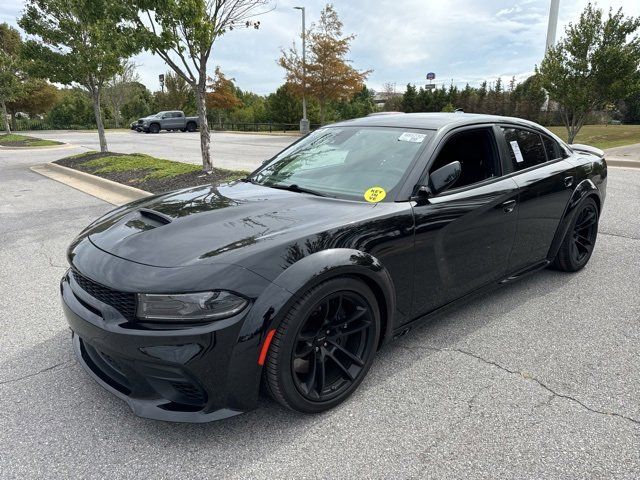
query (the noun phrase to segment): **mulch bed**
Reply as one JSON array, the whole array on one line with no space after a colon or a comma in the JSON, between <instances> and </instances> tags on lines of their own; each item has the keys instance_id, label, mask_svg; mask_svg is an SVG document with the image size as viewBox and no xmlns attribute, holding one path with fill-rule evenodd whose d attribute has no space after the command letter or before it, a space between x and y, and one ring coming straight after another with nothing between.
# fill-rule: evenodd
<instances>
[{"instance_id":1,"label":"mulch bed","mask_svg":"<svg viewBox=\"0 0 640 480\"><path fill-rule=\"evenodd\" d=\"M55 161L54 163L88 173L120 183L147 191L156 194L174 190L207 184L220 184L225 179L224 175L219 173L215 170L210 174L199 171L163 178L154 178L144 179L150 172L147 170L137 170L122 172L117 172L95 173L95 168L88 167L83 164L94 159L112 156L121 156L121 154L109 152L103 153L97 152L87 154L80 157L65 158Z\"/></svg>"}]
</instances>

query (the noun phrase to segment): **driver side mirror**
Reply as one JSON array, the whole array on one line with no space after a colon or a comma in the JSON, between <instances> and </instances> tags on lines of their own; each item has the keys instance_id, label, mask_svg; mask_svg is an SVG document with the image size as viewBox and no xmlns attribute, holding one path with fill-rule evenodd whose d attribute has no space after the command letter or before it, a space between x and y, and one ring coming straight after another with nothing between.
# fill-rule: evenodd
<instances>
[{"instance_id":1,"label":"driver side mirror","mask_svg":"<svg viewBox=\"0 0 640 480\"><path fill-rule=\"evenodd\" d=\"M458 161L454 161L439 168L429 174L429 189L431 195L435 195L443 191L455 183L460 178L461 172L461 163Z\"/></svg>"}]
</instances>

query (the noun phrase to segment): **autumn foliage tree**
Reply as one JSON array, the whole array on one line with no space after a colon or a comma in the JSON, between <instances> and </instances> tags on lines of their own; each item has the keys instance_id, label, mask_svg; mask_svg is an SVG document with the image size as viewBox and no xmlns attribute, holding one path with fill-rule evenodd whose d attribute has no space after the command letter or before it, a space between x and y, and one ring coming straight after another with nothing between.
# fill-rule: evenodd
<instances>
[{"instance_id":1,"label":"autumn foliage tree","mask_svg":"<svg viewBox=\"0 0 640 480\"><path fill-rule=\"evenodd\" d=\"M355 35L344 36L342 31L343 25L332 5L327 4L321 13L320 22L312 24L307 34L306 75L306 93L317 99L320 110L320 121L324 124L327 102L332 101L348 100L358 93L362 91L363 85L371 70L359 71L351 66L351 61L347 59L351 43ZM278 62L286 71L286 80L296 94L301 97L304 90L303 67L302 57L294 45L287 51L283 50Z\"/></svg>"},{"instance_id":2,"label":"autumn foliage tree","mask_svg":"<svg viewBox=\"0 0 640 480\"><path fill-rule=\"evenodd\" d=\"M233 79L227 79L218 65L215 70L215 74L213 78L209 78L208 88L212 91L207 93L206 100L207 108L218 111L218 121L221 125L221 115L223 111L232 109L242 105L242 101L237 97Z\"/></svg>"},{"instance_id":3,"label":"autumn foliage tree","mask_svg":"<svg viewBox=\"0 0 640 480\"><path fill-rule=\"evenodd\" d=\"M42 79L30 77L28 77L23 80L20 93L11 101L7 102L6 106L7 110L11 117L12 127L15 130L17 126L16 117L19 112L24 112L31 116L43 114L47 112L55 105L59 98L58 89L53 85Z\"/></svg>"}]
</instances>

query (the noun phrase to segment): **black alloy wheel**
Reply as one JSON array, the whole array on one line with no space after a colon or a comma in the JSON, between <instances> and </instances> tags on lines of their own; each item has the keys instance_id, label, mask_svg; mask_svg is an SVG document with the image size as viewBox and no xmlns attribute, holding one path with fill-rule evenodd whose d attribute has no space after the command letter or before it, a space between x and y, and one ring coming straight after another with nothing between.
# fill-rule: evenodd
<instances>
[{"instance_id":1,"label":"black alloy wheel","mask_svg":"<svg viewBox=\"0 0 640 480\"><path fill-rule=\"evenodd\" d=\"M157 124L151 124L149 128L149 131L154 134L155 134L159 133L160 129L159 125Z\"/></svg>"},{"instance_id":2,"label":"black alloy wheel","mask_svg":"<svg viewBox=\"0 0 640 480\"><path fill-rule=\"evenodd\" d=\"M195 132L197 128L197 125L193 122L189 122L186 127L188 132Z\"/></svg>"},{"instance_id":3,"label":"black alloy wheel","mask_svg":"<svg viewBox=\"0 0 640 480\"><path fill-rule=\"evenodd\" d=\"M592 198L588 198L579 206L573 221L564 239L553 265L561 270L568 271L577 271L584 267L588 262L593 252L597 237L599 214L597 206L595 202Z\"/></svg>"},{"instance_id":4,"label":"black alloy wheel","mask_svg":"<svg viewBox=\"0 0 640 480\"><path fill-rule=\"evenodd\" d=\"M366 374L375 356L380 332L380 319L376 299L366 285L354 278L339 278L330 280L307 292L292 308L277 330L273 340L265 367L267 388L275 399L287 407L306 413L314 413L329 409L346 399L358 386Z\"/></svg>"}]
</instances>

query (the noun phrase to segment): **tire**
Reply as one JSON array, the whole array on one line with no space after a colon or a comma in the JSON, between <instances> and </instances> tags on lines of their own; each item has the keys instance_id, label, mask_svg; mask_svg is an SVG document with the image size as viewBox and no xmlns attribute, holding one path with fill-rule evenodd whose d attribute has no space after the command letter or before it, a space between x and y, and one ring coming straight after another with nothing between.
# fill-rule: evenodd
<instances>
[{"instance_id":1,"label":"tire","mask_svg":"<svg viewBox=\"0 0 640 480\"><path fill-rule=\"evenodd\" d=\"M588 262L593 252L597 237L599 214L597 205L593 198L587 197L578 207L552 265L556 269L568 272L575 272L583 268Z\"/></svg>"},{"instance_id":2,"label":"tire","mask_svg":"<svg viewBox=\"0 0 640 480\"><path fill-rule=\"evenodd\" d=\"M188 124L187 122L186 128L188 132L195 132L197 129L197 124L194 122L189 122Z\"/></svg>"},{"instance_id":3,"label":"tire","mask_svg":"<svg viewBox=\"0 0 640 480\"><path fill-rule=\"evenodd\" d=\"M184 133L185 132L188 130L185 128L181 128L180 131Z\"/></svg>"},{"instance_id":4,"label":"tire","mask_svg":"<svg viewBox=\"0 0 640 480\"><path fill-rule=\"evenodd\" d=\"M380 334L380 314L376 298L366 284L352 277L340 277L323 282L302 295L290 309L277 329L269 348L263 374L263 382L268 393L283 406L302 413L318 413L332 408L344 401L356 390L366 375L374 359ZM331 325L322 322L327 319Z\"/></svg>"},{"instance_id":5,"label":"tire","mask_svg":"<svg viewBox=\"0 0 640 480\"><path fill-rule=\"evenodd\" d=\"M160 127L159 125L154 123L149 126L149 132L155 134L159 133L160 131Z\"/></svg>"}]
</instances>

